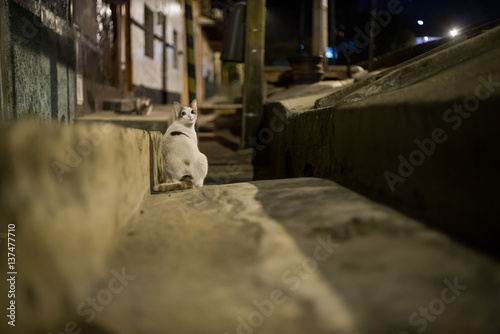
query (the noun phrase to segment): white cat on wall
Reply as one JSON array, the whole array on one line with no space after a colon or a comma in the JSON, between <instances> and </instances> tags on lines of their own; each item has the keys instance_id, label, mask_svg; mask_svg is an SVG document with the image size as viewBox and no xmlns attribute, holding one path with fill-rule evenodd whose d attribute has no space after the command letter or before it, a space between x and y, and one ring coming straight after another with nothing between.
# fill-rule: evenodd
<instances>
[{"instance_id":1,"label":"white cat on wall","mask_svg":"<svg viewBox=\"0 0 500 334\"><path fill-rule=\"evenodd\" d=\"M162 153L165 161L164 170L166 177L166 182L155 186L154 191L159 192L163 192L186 189L203 186L203 182L208 172L208 164L207 157L199 151L197 135L195 131L195 125L197 118L197 102L195 98L191 103L190 107L184 106L177 102L174 102L175 120L168 128L162 139Z\"/></svg>"}]
</instances>

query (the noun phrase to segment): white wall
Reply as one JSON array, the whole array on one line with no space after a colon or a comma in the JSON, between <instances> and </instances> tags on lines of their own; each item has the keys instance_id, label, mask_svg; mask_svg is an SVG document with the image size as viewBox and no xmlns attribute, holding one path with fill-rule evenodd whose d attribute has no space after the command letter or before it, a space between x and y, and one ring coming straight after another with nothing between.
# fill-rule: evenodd
<instances>
[{"instance_id":1,"label":"white wall","mask_svg":"<svg viewBox=\"0 0 500 334\"><path fill-rule=\"evenodd\" d=\"M162 37L162 26L158 24L158 12L162 12L166 16L167 24L166 30L167 38L167 43L173 44L174 40L173 34L174 28L177 32L178 38L178 51L183 51L178 56L178 67L174 69L174 50L170 48L167 49L167 92L182 94L183 88L183 75L185 68L184 11L180 0L135 0L131 2L131 18L144 25L144 5L146 4L154 13L154 31L157 36ZM162 90L162 43L158 40L154 38L154 57L153 59L145 55L145 35L144 31L133 23L131 29L132 40L133 82L134 86L143 86L159 90Z\"/></svg>"},{"instance_id":2,"label":"white wall","mask_svg":"<svg viewBox=\"0 0 500 334\"><path fill-rule=\"evenodd\" d=\"M174 50L169 47L167 54L167 66L168 70L167 83L167 87L168 91L181 93L183 88L184 73L186 70L186 51L184 11L180 1L176 0L170 0L169 4L167 20L167 41L170 45L174 43L174 29L177 31L178 41L177 51L178 55L178 68L174 69L174 63L173 59L174 55Z\"/></svg>"}]
</instances>

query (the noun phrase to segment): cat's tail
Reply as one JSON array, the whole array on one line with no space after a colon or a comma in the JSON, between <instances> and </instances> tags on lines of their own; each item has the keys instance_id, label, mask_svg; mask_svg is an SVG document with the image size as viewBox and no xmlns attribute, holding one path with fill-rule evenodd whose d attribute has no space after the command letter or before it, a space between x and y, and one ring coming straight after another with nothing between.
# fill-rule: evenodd
<instances>
[{"instance_id":1,"label":"cat's tail","mask_svg":"<svg viewBox=\"0 0 500 334\"><path fill-rule=\"evenodd\" d=\"M156 192L165 192L181 190L190 189L194 187L194 183L193 179L191 175L186 175L181 178L179 182L169 183L164 183L157 185L154 186L153 189Z\"/></svg>"}]
</instances>

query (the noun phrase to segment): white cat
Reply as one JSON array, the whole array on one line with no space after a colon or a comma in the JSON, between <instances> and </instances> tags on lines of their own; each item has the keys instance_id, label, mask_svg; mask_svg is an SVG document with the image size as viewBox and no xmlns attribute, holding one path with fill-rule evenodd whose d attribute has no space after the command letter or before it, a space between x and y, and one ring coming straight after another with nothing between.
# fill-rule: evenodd
<instances>
[{"instance_id":1,"label":"white cat","mask_svg":"<svg viewBox=\"0 0 500 334\"><path fill-rule=\"evenodd\" d=\"M208 162L206 156L199 151L197 136L195 130L195 125L197 118L197 102L196 99L191 102L191 107L184 107L179 102L174 102L174 109L176 119L168 128L162 139L162 153L164 157L165 167L166 182L155 186L153 191L162 192L186 189L203 186L203 182L208 172Z\"/></svg>"}]
</instances>

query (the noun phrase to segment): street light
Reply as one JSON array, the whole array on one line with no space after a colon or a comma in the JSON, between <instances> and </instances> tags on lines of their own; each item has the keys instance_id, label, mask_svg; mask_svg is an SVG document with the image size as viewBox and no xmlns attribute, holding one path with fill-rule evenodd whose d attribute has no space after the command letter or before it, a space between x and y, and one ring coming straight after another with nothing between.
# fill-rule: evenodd
<instances>
[{"instance_id":1,"label":"street light","mask_svg":"<svg viewBox=\"0 0 500 334\"><path fill-rule=\"evenodd\" d=\"M418 20L417 23L418 25L423 26L424 25L424 21L422 20Z\"/></svg>"},{"instance_id":2,"label":"street light","mask_svg":"<svg viewBox=\"0 0 500 334\"><path fill-rule=\"evenodd\" d=\"M454 29L450 30L450 34L453 38L454 37L458 35L458 31L457 29Z\"/></svg>"}]
</instances>

